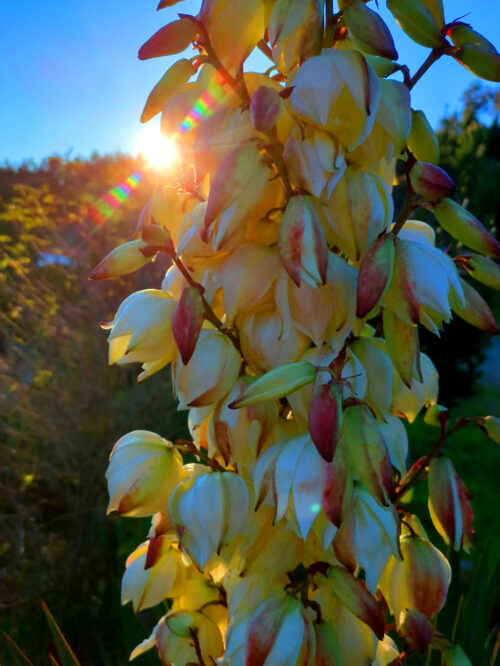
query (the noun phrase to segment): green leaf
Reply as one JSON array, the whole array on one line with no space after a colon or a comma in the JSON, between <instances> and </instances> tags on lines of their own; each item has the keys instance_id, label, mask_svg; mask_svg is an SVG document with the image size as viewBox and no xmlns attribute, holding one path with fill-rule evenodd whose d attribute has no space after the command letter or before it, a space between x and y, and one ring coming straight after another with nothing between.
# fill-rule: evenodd
<instances>
[{"instance_id":1,"label":"green leaf","mask_svg":"<svg viewBox=\"0 0 500 666\"><path fill-rule=\"evenodd\" d=\"M51 631L55 644L57 653L61 663L61 666L80 666L80 664L52 614L44 601L42 601L42 608ZM52 656L51 658L54 664L57 664Z\"/></svg>"}]
</instances>

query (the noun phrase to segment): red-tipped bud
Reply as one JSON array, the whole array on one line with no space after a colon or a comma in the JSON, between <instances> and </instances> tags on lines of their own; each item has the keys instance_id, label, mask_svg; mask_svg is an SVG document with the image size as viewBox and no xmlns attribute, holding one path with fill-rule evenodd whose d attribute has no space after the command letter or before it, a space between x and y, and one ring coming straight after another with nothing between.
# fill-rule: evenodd
<instances>
[{"instance_id":1,"label":"red-tipped bud","mask_svg":"<svg viewBox=\"0 0 500 666\"><path fill-rule=\"evenodd\" d=\"M341 603L345 606L357 617L371 628L379 640L383 639L385 628L384 618L381 607L362 581L356 578L346 569L336 566L332 566L328 574L328 579L332 585L332 592L337 596Z\"/></svg>"},{"instance_id":2,"label":"red-tipped bud","mask_svg":"<svg viewBox=\"0 0 500 666\"><path fill-rule=\"evenodd\" d=\"M469 499L470 493L455 471L452 461L447 458L443 457L433 459L429 466L428 482L429 486L429 509L434 526L448 545L452 546L457 551L463 547L467 552L472 545L473 521L473 510Z\"/></svg>"},{"instance_id":3,"label":"red-tipped bud","mask_svg":"<svg viewBox=\"0 0 500 666\"><path fill-rule=\"evenodd\" d=\"M309 414L309 430L313 441L319 453L325 461L330 462L332 461L338 443L339 435L342 425L342 397L340 392L332 379L328 384L321 385L313 396L310 407Z\"/></svg>"},{"instance_id":4,"label":"red-tipped bud","mask_svg":"<svg viewBox=\"0 0 500 666\"><path fill-rule=\"evenodd\" d=\"M267 132L273 128L276 122L280 112L282 103L278 92L273 88L266 86L260 86L253 95L250 105L250 111L253 124L256 129L263 132Z\"/></svg>"},{"instance_id":5,"label":"red-tipped bud","mask_svg":"<svg viewBox=\"0 0 500 666\"><path fill-rule=\"evenodd\" d=\"M490 287L500 290L500 265L487 258L477 254L473 254L468 256L457 258L458 262L464 267L473 278Z\"/></svg>"},{"instance_id":6,"label":"red-tipped bud","mask_svg":"<svg viewBox=\"0 0 500 666\"><path fill-rule=\"evenodd\" d=\"M359 270L357 288L357 304L356 315L361 318L367 316L380 300L389 286L393 271L394 263L394 238L390 233L379 237L372 246L363 259Z\"/></svg>"},{"instance_id":7,"label":"red-tipped bud","mask_svg":"<svg viewBox=\"0 0 500 666\"><path fill-rule=\"evenodd\" d=\"M453 196L456 190L456 186L449 176L440 168L432 164L420 161L415 163L410 172L410 182L415 192L430 201L438 201L445 197L449 197Z\"/></svg>"},{"instance_id":8,"label":"red-tipped bud","mask_svg":"<svg viewBox=\"0 0 500 666\"><path fill-rule=\"evenodd\" d=\"M198 28L195 22L186 18L182 18L165 26L158 31L140 48L138 56L140 60L164 56L173 55L181 52L189 46L195 39L198 32Z\"/></svg>"},{"instance_id":9,"label":"red-tipped bud","mask_svg":"<svg viewBox=\"0 0 500 666\"><path fill-rule=\"evenodd\" d=\"M496 82L500 82L500 54L487 48L470 43L463 43L458 49L454 56L460 63L475 75L486 80Z\"/></svg>"},{"instance_id":10,"label":"red-tipped bud","mask_svg":"<svg viewBox=\"0 0 500 666\"><path fill-rule=\"evenodd\" d=\"M478 220L463 207L451 199L445 198L434 208L434 213L438 222L442 228L459 241L468 247L483 254L500 258L500 242L489 233L479 220Z\"/></svg>"},{"instance_id":11,"label":"red-tipped bud","mask_svg":"<svg viewBox=\"0 0 500 666\"><path fill-rule=\"evenodd\" d=\"M179 300L172 319L172 329L175 340L178 346L182 361L186 365L190 360L195 348L202 326L204 309L201 294L197 287L187 287L183 292Z\"/></svg>"},{"instance_id":12,"label":"red-tipped bud","mask_svg":"<svg viewBox=\"0 0 500 666\"><path fill-rule=\"evenodd\" d=\"M416 610L407 610L404 615L404 618L401 625L401 630L411 650L422 653L427 653L431 641L434 633L434 629L429 619L422 613Z\"/></svg>"}]
</instances>

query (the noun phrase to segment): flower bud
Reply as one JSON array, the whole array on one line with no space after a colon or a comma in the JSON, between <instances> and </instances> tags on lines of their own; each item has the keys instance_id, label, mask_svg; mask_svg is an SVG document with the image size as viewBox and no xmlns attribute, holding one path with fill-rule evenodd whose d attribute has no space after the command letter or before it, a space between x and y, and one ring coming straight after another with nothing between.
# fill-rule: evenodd
<instances>
[{"instance_id":1,"label":"flower bud","mask_svg":"<svg viewBox=\"0 0 500 666\"><path fill-rule=\"evenodd\" d=\"M182 548L186 549L202 570L211 556L216 553L220 553L221 548L229 543L245 528L249 504L249 495L246 482L238 474L231 472L209 472L207 467L207 472L188 477L184 482L180 483L172 494L169 501L169 511Z\"/></svg>"},{"instance_id":2,"label":"flower bud","mask_svg":"<svg viewBox=\"0 0 500 666\"><path fill-rule=\"evenodd\" d=\"M471 276L483 284L496 289L500 289L500 266L496 263L478 254L472 254L465 257L463 262L460 262Z\"/></svg>"},{"instance_id":3,"label":"flower bud","mask_svg":"<svg viewBox=\"0 0 500 666\"><path fill-rule=\"evenodd\" d=\"M198 31L198 27L195 22L187 18L183 18L168 24L155 33L140 49L138 56L140 60L171 55L184 51L196 38Z\"/></svg>"},{"instance_id":4,"label":"flower bud","mask_svg":"<svg viewBox=\"0 0 500 666\"><path fill-rule=\"evenodd\" d=\"M184 85L195 72L192 62L186 59L180 59L173 64L167 71L153 89L149 95L143 111L141 115L141 123L146 123L162 110L165 103L168 97L179 88Z\"/></svg>"},{"instance_id":5,"label":"flower bud","mask_svg":"<svg viewBox=\"0 0 500 666\"><path fill-rule=\"evenodd\" d=\"M442 36L440 30L442 26L439 26L433 14L427 6L425 0L387 0L387 6L404 32L417 43L430 48L441 48L446 46L446 41Z\"/></svg>"},{"instance_id":6,"label":"flower bud","mask_svg":"<svg viewBox=\"0 0 500 666\"><path fill-rule=\"evenodd\" d=\"M299 288L302 280L315 287L325 284L328 264L328 249L322 224L316 207L312 197L299 195L291 198L288 203L280 225L279 240L278 246L281 260L285 268L295 283Z\"/></svg>"},{"instance_id":7,"label":"flower bud","mask_svg":"<svg viewBox=\"0 0 500 666\"><path fill-rule=\"evenodd\" d=\"M416 326L408 325L387 308L385 308L383 314L383 319L384 333L386 340L386 345L388 354L397 372L406 386L410 388L413 378L421 380L418 328Z\"/></svg>"},{"instance_id":8,"label":"flower bud","mask_svg":"<svg viewBox=\"0 0 500 666\"><path fill-rule=\"evenodd\" d=\"M380 95L380 80L359 52L352 50L327 49L321 55L308 58L302 65L290 82L294 87L290 100L291 105L297 113L339 139L350 150L361 144L372 130Z\"/></svg>"},{"instance_id":9,"label":"flower bud","mask_svg":"<svg viewBox=\"0 0 500 666\"><path fill-rule=\"evenodd\" d=\"M409 149L416 159L425 162L433 164L439 163L440 155L439 143L436 135L423 111L419 110L416 111L412 109L412 119L411 130L407 141Z\"/></svg>"},{"instance_id":10,"label":"flower bud","mask_svg":"<svg viewBox=\"0 0 500 666\"><path fill-rule=\"evenodd\" d=\"M411 534L402 537L400 543L402 562L391 556L381 578L379 587L390 608L398 624L403 617L402 613L407 610L416 610L431 618L442 608L445 602L448 588L451 578L451 568L445 557L425 538Z\"/></svg>"},{"instance_id":11,"label":"flower bud","mask_svg":"<svg viewBox=\"0 0 500 666\"><path fill-rule=\"evenodd\" d=\"M241 359L232 342L226 335L217 331L203 329L200 333L199 338L192 356L188 364L184 365L180 358L174 368L174 382L176 393L180 402L180 408L205 406L216 402L223 398L231 389L239 374Z\"/></svg>"},{"instance_id":12,"label":"flower bud","mask_svg":"<svg viewBox=\"0 0 500 666\"><path fill-rule=\"evenodd\" d=\"M355 43L360 50L370 54L382 56L392 60L397 60L398 56L391 33L384 22L377 13L368 8L361 0L353 0L351 3L347 4L343 10L343 15L345 23Z\"/></svg>"},{"instance_id":13,"label":"flower bud","mask_svg":"<svg viewBox=\"0 0 500 666\"><path fill-rule=\"evenodd\" d=\"M434 526L446 543L458 551L463 547L467 552L472 545L472 531L473 512L470 502L470 493L457 474L451 460L442 457L433 459L429 466L428 482L429 486L429 510Z\"/></svg>"},{"instance_id":14,"label":"flower bud","mask_svg":"<svg viewBox=\"0 0 500 666\"><path fill-rule=\"evenodd\" d=\"M434 629L429 619L422 613L416 610L407 610L404 614L400 629L404 636L411 650L423 653L427 653L431 641L434 633Z\"/></svg>"},{"instance_id":15,"label":"flower bud","mask_svg":"<svg viewBox=\"0 0 500 666\"><path fill-rule=\"evenodd\" d=\"M383 234L377 238L362 260L358 274L357 291L357 302L356 315L361 318L366 317L378 303L389 286L392 277L394 262L394 238L392 234Z\"/></svg>"},{"instance_id":16,"label":"flower bud","mask_svg":"<svg viewBox=\"0 0 500 666\"><path fill-rule=\"evenodd\" d=\"M498 325L492 312L487 303L479 293L470 285L460 278L465 298L465 306L461 307L457 302L453 307L454 312L465 321L472 325L495 336L499 331Z\"/></svg>"},{"instance_id":17,"label":"flower bud","mask_svg":"<svg viewBox=\"0 0 500 666\"><path fill-rule=\"evenodd\" d=\"M433 404L428 407L424 416L424 422L429 425L436 427L442 427L443 421L446 422L449 418L449 411L447 408L437 404Z\"/></svg>"},{"instance_id":18,"label":"flower bud","mask_svg":"<svg viewBox=\"0 0 500 666\"><path fill-rule=\"evenodd\" d=\"M440 226L452 236L465 245L484 254L500 258L500 242L495 239L475 217L464 208L457 203L450 199L446 198L434 207L434 213Z\"/></svg>"},{"instance_id":19,"label":"flower bud","mask_svg":"<svg viewBox=\"0 0 500 666\"><path fill-rule=\"evenodd\" d=\"M500 82L500 54L487 48L470 43L463 43L458 49L454 56L460 63L475 75L486 80L496 82Z\"/></svg>"},{"instance_id":20,"label":"flower bud","mask_svg":"<svg viewBox=\"0 0 500 666\"><path fill-rule=\"evenodd\" d=\"M250 111L254 127L258 130L266 133L274 127L281 110L282 101L275 89L267 86L260 86L256 91L252 97L250 105Z\"/></svg>"},{"instance_id":21,"label":"flower bud","mask_svg":"<svg viewBox=\"0 0 500 666\"><path fill-rule=\"evenodd\" d=\"M368 64L373 68L376 73L380 78L384 78L394 73L398 70L399 66L390 59L375 55L366 55L365 57Z\"/></svg>"},{"instance_id":22,"label":"flower bud","mask_svg":"<svg viewBox=\"0 0 500 666\"><path fill-rule=\"evenodd\" d=\"M158 248L162 248L168 246L172 246L169 232L164 227L157 224L147 224L141 227L141 239L150 246Z\"/></svg>"},{"instance_id":23,"label":"flower bud","mask_svg":"<svg viewBox=\"0 0 500 666\"><path fill-rule=\"evenodd\" d=\"M460 46L466 43L472 44L486 51L496 52L495 46L479 33L472 29L470 25L464 22L459 21L455 21L447 27L447 35L455 46Z\"/></svg>"},{"instance_id":24,"label":"flower bud","mask_svg":"<svg viewBox=\"0 0 500 666\"><path fill-rule=\"evenodd\" d=\"M181 592L185 579L185 571L186 567L183 562L181 553L174 543L171 535L163 535L154 538L142 544L127 558L126 569L122 580L121 593L122 604L132 601L134 612L139 612L144 609L157 605L167 597L176 596Z\"/></svg>"},{"instance_id":25,"label":"flower bud","mask_svg":"<svg viewBox=\"0 0 500 666\"><path fill-rule=\"evenodd\" d=\"M351 611L354 615L367 624L373 631L379 640L383 639L385 631L385 624L382 609L379 605L376 600L367 590L364 582L356 578L345 568L334 566L329 569L328 578L332 585L331 590L343 605Z\"/></svg>"},{"instance_id":26,"label":"flower bud","mask_svg":"<svg viewBox=\"0 0 500 666\"><path fill-rule=\"evenodd\" d=\"M328 462L332 462L338 442L339 433L342 428L342 396L334 382L332 381L327 384L322 384L314 394L310 405L308 425L311 437L319 453L324 460Z\"/></svg>"},{"instance_id":27,"label":"flower bud","mask_svg":"<svg viewBox=\"0 0 500 666\"><path fill-rule=\"evenodd\" d=\"M414 165L410 171L409 178L414 191L428 200L433 201L438 201L445 197L453 196L456 190L456 186L448 175L440 168L432 164L418 161Z\"/></svg>"},{"instance_id":28,"label":"flower bud","mask_svg":"<svg viewBox=\"0 0 500 666\"><path fill-rule=\"evenodd\" d=\"M108 507L108 513L116 510L118 514L135 517L151 516L155 513L166 511L170 494L180 480L182 465L182 457L172 444L153 432L136 430L124 436L114 445L106 474L110 499Z\"/></svg>"},{"instance_id":29,"label":"flower bud","mask_svg":"<svg viewBox=\"0 0 500 666\"><path fill-rule=\"evenodd\" d=\"M245 663L257 666L274 666L278 664L286 664L292 666L307 666L313 657L315 645L313 625L307 617L301 602L293 597L285 595L271 597L258 607L251 618L248 630Z\"/></svg>"},{"instance_id":30,"label":"flower bud","mask_svg":"<svg viewBox=\"0 0 500 666\"><path fill-rule=\"evenodd\" d=\"M93 269L89 275L89 280L101 280L129 274L134 272L153 260L157 252L157 248L152 248L140 238L120 245L115 248Z\"/></svg>"},{"instance_id":31,"label":"flower bud","mask_svg":"<svg viewBox=\"0 0 500 666\"><path fill-rule=\"evenodd\" d=\"M283 365L272 370L259 377L242 392L240 396L228 406L235 409L267 400L274 400L285 396L314 381L316 374L316 368L310 363L306 361L301 361Z\"/></svg>"},{"instance_id":32,"label":"flower bud","mask_svg":"<svg viewBox=\"0 0 500 666\"><path fill-rule=\"evenodd\" d=\"M490 416L482 417L480 418L480 422L483 428L485 429L487 436L500 445L500 419L494 416Z\"/></svg>"},{"instance_id":33,"label":"flower bud","mask_svg":"<svg viewBox=\"0 0 500 666\"><path fill-rule=\"evenodd\" d=\"M204 314L204 308L200 291L197 287L187 287L183 291L172 317L172 331L181 356L182 361L186 366L193 354L202 326Z\"/></svg>"}]
</instances>

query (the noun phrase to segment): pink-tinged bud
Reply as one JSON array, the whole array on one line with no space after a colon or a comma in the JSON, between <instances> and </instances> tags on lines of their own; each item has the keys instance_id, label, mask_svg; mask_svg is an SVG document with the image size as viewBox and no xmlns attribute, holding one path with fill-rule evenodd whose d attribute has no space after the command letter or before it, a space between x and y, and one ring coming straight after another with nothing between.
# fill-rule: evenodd
<instances>
[{"instance_id":1,"label":"pink-tinged bud","mask_svg":"<svg viewBox=\"0 0 500 666\"><path fill-rule=\"evenodd\" d=\"M465 257L461 257L456 259L467 271L472 277L483 284L495 289L500 290L500 265L487 258L477 254L473 254Z\"/></svg>"},{"instance_id":2,"label":"pink-tinged bud","mask_svg":"<svg viewBox=\"0 0 500 666\"><path fill-rule=\"evenodd\" d=\"M457 189L454 183L444 170L432 164L418 161L414 165L410 171L409 177L411 185L416 193L431 201L438 201L445 197L452 197Z\"/></svg>"},{"instance_id":3,"label":"pink-tinged bud","mask_svg":"<svg viewBox=\"0 0 500 666\"><path fill-rule=\"evenodd\" d=\"M494 441L500 444L500 419L494 416L480 417L480 423L482 427L485 431L488 437Z\"/></svg>"},{"instance_id":4,"label":"pink-tinged bud","mask_svg":"<svg viewBox=\"0 0 500 666\"><path fill-rule=\"evenodd\" d=\"M367 589L363 581L357 579L345 568L334 566L329 569L328 578L332 585L331 590L343 605L347 607L352 613L371 628L379 640L383 640L385 629L385 624L382 609L377 602L375 598Z\"/></svg>"},{"instance_id":5,"label":"pink-tinged bud","mask_svg":"<svg viewBox=\"0 0 500 666\"><path fill-rule=\"evenodd\" d=\"M309 430L313 441L319 453L324 460L328 462L332 462L338 442L339 434L342 427L342 397L340 392L332 379L328 384L321 385L318 390L314 393L309 410Z\"/></svg>"},{"instance_id":6,"label":"pink-tinged bud","mask_svg":"<svg viewBox=\"0 0 500 666\"><path fill-rule=\"evenodd\" d=\"M467 552L472 545L473 521L473 512L470 500L470 493L455 471L452 461L444 457L433 459L429 466L428 482L429 486L429 510L434 526L446 543L458 551L463 547Z\"/></svg>"},{"instance_id":7,"label":"pink-tinged bud","mask_svg":"<svg viewBox=\"0 0 500 666\"><path fill-rule=\"evenodd\" d=\"M350 469L357 475L367 490L381 505L386 506L390 503L388 499L392 489L392 467L389 454L382 433L369 408L364 406L350 407L344 411L344 435L343 442L345 446L346 456Z\"/></svg>"},{"instance_id":8,"label":"pink-tinged bud","mask_svg":"<svg viewBox=\"0 0 500 666\"><path fill-rule=\"evenodd\" d=\"M142 227L141 234L142 240L150 246L157 248L164 248L171 245L171 240L169 232L162 226L155 224L147 224Z\"/></svg>"},{"instance_id":9,"label":"pink-tinged bud","mask_svg":"<svg viewBox=\"0 0 500 666\"><path fill-rule=\"evenodd\" d=\"M271 597L262 603L253 614L250 620L247 637L245 665L250 666L273 666L277 664L294 664L298 666L306 666L311 663L314 653L315 643L314 630L311 622L306 615L305 610L300 601L288 595L283 595L275 597Z\"/></svg>"},{"instance_id":10,"label":"pink-tinged bud","mask_svg":"<svg viewBox=\"0 0 500 666\"><path fill-rule=\"evenodd\" d=\"M430 644L434 633L434 629L430 621L427 616L420 612L415 610L409 610L404 613L404 617L400 628L411 650L416 652L427 653Z\"/></svg>"},{"instance_id":11,"label":"pink-tinged bud","mask_svg":"<svg viewBox=\"0 0 500 666\"><path fill-rule=\"evenodd\" d=\"M172 327L173 335L178 346L182 361L186 366L192 356L202 327L204 311L203 303L201 293L197 287L187 287L184 290L178 302L172 318Z\"/></svg>"},{"instance_id":12,"label":"pink-tinged bud","mask_svg":"<svg viewBox=\"0 0 500 666\"><path fill-rule=\"evenodd\" d=\"M121 438L113 448L106 474L110 499L107 512L117 511L119 515L138 517L150 516L155 513L165 511L168 503L169 496L180 479L182 464L182 457L172 444L153 432L138 430L129 433Z\"/></svg>"},{"instance_id":13,"label":"pink-tinged bud","mask_svg":"<svg viewBox=\"0 0 500 666\"><path fill-rule=\"evenodd\" d=\"M384 308L383 319L384 332L387 344L387 351L397 371L405 385L409 388L411 388L413 378L422 381L420 366L420 354L418 330L417 326L408 325L400 319L390 309Z\"/></svg>"},{"instance_id":14,"label":"pink-tinged bud","mask_svg":"<svg viewBox=\"0 0 500 666\"><path fill-rule=\"evenodd\" d=\"M407 610L416 610L431 618L444 606L451 577L451 568L444 555L426 539L415 534L410 534L402 537L400 543L402 562L391 556L382 575L379 585L381 591L398 623L402 613Z\"/></svg>"},{"instance_id":15,"label":"pink-tinged bud","mask_svg":"<svg viewBox=\"0 0 500 666\"><path fill-rule=\"evenodd\" d=\"M500 242L490 234L478 220L462 206L450 199L446 198L434 207L434 213L438 222L442 228L459 241L468 247L483 254L500 258Z\"/></svg>"},{"instance_id":16,"label":"pink-tinged bud","mask_svg":"<svg viewBox=\"0 0 500 666\"><path fill-rule=\"evenodd\" d=\"M318 287L325 284L328 265L328 249L322 224L312 197L299 195L291 198L281 221L278 246L281 260L285 268L296 285L300 287L302 280L314 287Z\"/></svg>"},{"instance_id":17,"label":"pink-tinged bud","mask_svg":"<svg viewBox=\"0 0 500 666\"><path fill-rule=\"evenodd\" d=\"M253 124L256 129L263 132L271 130L274 126L280 113L282 102L276 89L266 86L260 86L256 91L252 97L250 105L250 111Z\"/></svg>"},{"instance_id":18,"label":"pink-tinged bud","mask_svg":"<svg viewBox=\"0 0 500 666\"><path fill-rule=\"evenodd\" d=\"M365 53L382 56L392 60L397 60L398 56L391 33L385 23L378 14L367 7L362 0L354 0L343 8L343 15L346 26L351 34L355 44Z\"/></svg>"},{"instance_id":19,"label":"pink-tinged bud","mask_svg":"<svg viewBox=\"0 0 500 666\"><path fill-rule=\"evenodd\" d=\"M498 334L499 330L498 325L492 312L488 305L481 295L470 285L460 278L460 280L465 298L465 307L460 307L458 303L454 304L453 309L456 314L465 321L472 325L493 335Z\"/></svg>"},{"instance_id":20,"label":"pink-tinged bud","mask_svg":"<svg viewBox=\"0 0 500 666\"><path fill-rule=\"evenodd\" d=\"M189 46L196 38L199 28L195 22L186 18L182 18L165 26L158 31L140 48L138 56L140 60L164 56L173 55L181 52Z\"/></svg>"},{"instance_id":21,"label":"pink-tinged bud","mask_svg":"<svg viewBox=\"0 0 500 666\"><path fill-rule=\"evenodd\" d=\"M157 252L157 248L153 248L140 239L128 242L120 245L115 248L93 269L89 275L89 280L100 280L112 278L134 272L153 260Z\"/></svg>"},{"instance_id":22,"label":"pink-tinged bud","mask_svg":"<svg viewBox=\"0 0 500 666\"><path fill-rule=\"evenodd\" d=\"M356 315L361 318L367 316L380 300L389 286L392 276L394 264L394 237L390 234L384 234L377 239L364 257L359 270L357 288L357 304Z\"/></svg>"}]
</instances>

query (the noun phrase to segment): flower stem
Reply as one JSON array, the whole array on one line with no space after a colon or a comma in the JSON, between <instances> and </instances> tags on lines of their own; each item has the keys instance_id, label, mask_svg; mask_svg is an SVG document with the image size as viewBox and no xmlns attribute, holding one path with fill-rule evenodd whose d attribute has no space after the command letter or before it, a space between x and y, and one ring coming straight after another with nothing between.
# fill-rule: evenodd
<instances>
[{"instance_id":1,"label":"flower stem","mask_svg":"<svg viewBox=\"0 0 500 666\"><path fill-rule=\"evenodd\" d=\"M411 91L415 85L431 66L446 52L447 48L445 47L443 48L434 48L426 59L417 71L406 83L407 86Z\"/></svg>"}]
</instances>

